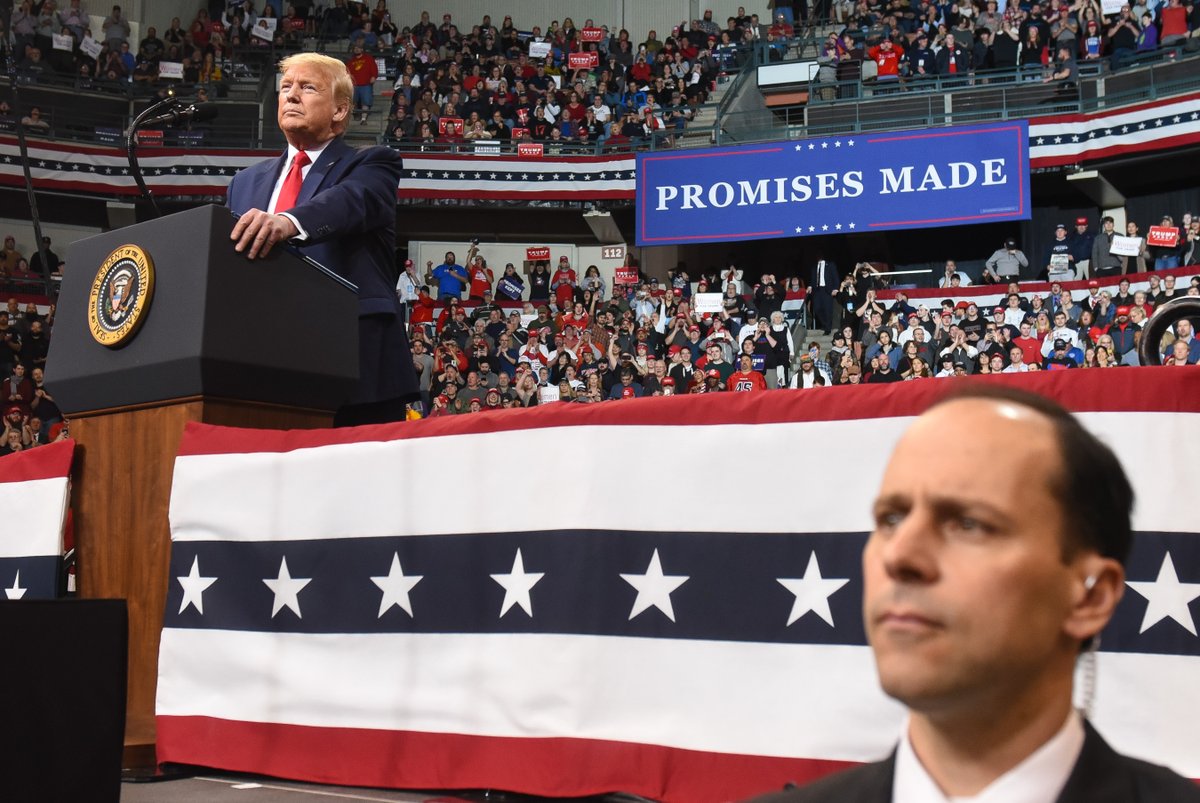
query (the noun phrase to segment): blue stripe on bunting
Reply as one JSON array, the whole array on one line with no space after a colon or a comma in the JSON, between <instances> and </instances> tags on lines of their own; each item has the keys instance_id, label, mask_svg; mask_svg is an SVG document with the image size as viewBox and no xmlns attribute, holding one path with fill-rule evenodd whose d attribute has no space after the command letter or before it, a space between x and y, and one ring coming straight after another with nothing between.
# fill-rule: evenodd
<instances>
[{"instance_id":1,"label":"blue stripe on bunting","mask_svg":"<svg viewBox=\"0 0 1200 803\"><path fill-rule=\"evenodd\" d=\"M43 599L53 599L59 597L61 557L56 556L38 556L34 557L0 557L0 601L12 599L32 600Z\"/></svg>"},{"instance_id":2,"label":"blue stripe on bunting","mask_svg":"<svg viewBox=\"0 0 1200 803\"><path fill-rule=\"evenodd\" d=\"M862 585L860 559L866 534L753 534L666 532L546 531L536 532L280 542L180 542L174 543L165 627L304 633L552 633L754 642L865 645L861 614ZM1172 619L1162 619L1140 633L1148 603L1144 597L1128 588L1117 615L1102 637L1103 650L1200 656L1200 640ZM1139 533L1127 571L1131 581L1155 581L1169 552L1184 584L1200 582L1186 572L1200 564L1200 538L1193 534ZM822 578L847 581L827 597L833 626L812 610L787 624L796 597L776 578L806 578L814 550ZM669 594L675 622L654 606L630 618L638 591L619 575L645 575L656 549L665 575L690 578ZM393 554L397 553L405 576L423 576L409 593L413 618L396 605L378 616L382 592L370 578L388 576ZM490 576L510 573L519 547L526 573L544 573L530 591L532 618L517 604L500 616L506 590ZM311 580L297 595L302 618L285 606L271 617L275 594L262 580L278 578L284 557L291 577ZM201 594L203 614L192 603L179 612L185 594L178 578L189 575L197 559L198 577L216 578ZM1192 615L1200 623L1200 602L1192 603Z\"/></svg>"}]
</instances>

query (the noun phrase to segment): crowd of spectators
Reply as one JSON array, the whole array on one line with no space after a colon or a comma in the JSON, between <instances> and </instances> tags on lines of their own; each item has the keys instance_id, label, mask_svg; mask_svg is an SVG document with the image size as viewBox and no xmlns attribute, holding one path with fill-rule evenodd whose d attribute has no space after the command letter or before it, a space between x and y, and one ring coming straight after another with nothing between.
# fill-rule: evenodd
<instances>
[{"instance_id":1,"label":"crowd of spectators","mask_svg":"<svg viewBox=\"0 0 1200 803\"><path fill-rule=\"evenodd\" d=\"M79 90L109 90L148 96L164 92L167 88L202 87L215 95L223 95L229 73L239 66L233 55L236 49L243 57L247 50L299 46L304 24L277 18L271 4L249 0L230 4L222 15L213 19L203 6L186 27L177 16L161 31L155 26L142 27L140 39L132 38L132 25L119 4L102 10L106 15L98 29L94 30L85 0L24 0L14 7L6 30L0 21L0 38L8 47L8 54L18 78L26 83L71 82Z\"/></svg>"},{"instance_id":2,"label":"crowd of spectators","mask_svg":"<svg viewBox=\"0 0 1200 803\"><path fill-rule=\"evenodd\" d=\"M853 86L835 88L835 83L865 79L879 86L891 84L919 88L939 76L942 83L982 71L1014 71L1033 79L1058 82L1068 88L1078 80L1080 64L1105 62L1113 71L1126 67L1144 55L1165 48L1192 48L1188 41L1200 35L1200 4L1178 0L1133 0L1107 16L1098 0L964 0L939 4L930 0L834 0L830 9L841 29L831 32L818 53L820 93L826 99L854 93Z\"/></svg>"},{"instance_id":3,"label":"crowd of spectators","mask_svg":"<svg viewBox=\"0 0 1200 803\"><path fill-rule=\"evenodd\" d=\"M9 298L5 307L0 309L0 409L3 415L3 431L0 435L0 456L20 451L67 437L67 426L51 392L44 382L44 373L54 315L53 305L44 315L33 302L21 306L15 298Z\"/></svg>"},{"instance_id":4,"label":"crowd of spectators","mask_svg":"<svg viewBox=\"0 0 1200 803\"><path fill-rule=\"evenodd\" d=\"M1093 278L1077 297L1054 281L1045 295L1023 291L1018 280L994 285L1004 302L981 309L975 302L950 297L935 305L913 304L902 290L885 302L879 293L886 276L863 262L837 287L830 345L806 341L811 315L796 320L799 305L785 302L805 297L803 279L764 273L756 281L734 265L693 277L682 264L663 284L639 274L638 280L609 288L593 264L580 275L564 255L554 269L540 261L520 270L510 263L497 275L474 245L461 265L453 251L436 267L429 261L423 276L409 260L398 291L409 308L414 359L429 416L507 407L527 407L550 401L594 402L640 396L881 383L963 375L1137 365L1142 331L1157 305L1182 295L1200 296L1200 276L1148 273L1147 289L1134 292L1127 276L1114 289ZM1173 327L1160 345L1167 365L1196 365L1200 360L1200 342L1193 335L1196 322L1185 318ZM696 293L723 293L720 312L698 313L692 303ZM950 296L967 279L950 264L944 283Z\"/></svg>"},{"instance_id":5,"label":"crowd of spectators","mask_svg":"<svg viewBox=\"0 0 1200 803\"><path fill-rule=\"evenodd\" d=\"M692 119L722 72L735 68L756 45L780 59L793 32L791 25L766 25L742 10L720 27L707 10L702 19L682 22L665 36L651 29L640 42L628 32L594 20L552 19L545 25L518 28L510 16L496 24L489 15L461 27L447 13L437 25L426 11L416 20L398 27L383 0L369 13L362 4L338 2L321 20L323 31L331 26L368 52L394 52L398 70L386 132L392 140L447 146L469 139L543 143L550 148L623 148L654 138L669 139ZM330 17L340 8L350 9L345 13Z\"/></svg>"}]
</instances>

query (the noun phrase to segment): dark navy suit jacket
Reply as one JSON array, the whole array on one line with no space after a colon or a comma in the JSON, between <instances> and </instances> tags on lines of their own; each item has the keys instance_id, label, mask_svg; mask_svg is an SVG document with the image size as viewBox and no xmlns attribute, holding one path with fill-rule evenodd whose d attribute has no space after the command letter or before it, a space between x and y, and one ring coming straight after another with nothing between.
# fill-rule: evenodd
<instances>
[{"instance_id":1,"label":"dark navy suit jacket","mask_svg":"<svg viewBox=\"0 0 1200 803\"><path fill-rule=\"evenodd\" d=\"M360 375L359 387L349 404L357 405L416 398L419 390L404 329L404 322L395 289L397 278L394 263L396 193L402 166L398 153L383 147L356 149L335 137L308 171L295 206L289 211L306 231L309 238L297 244L302 252L358 286L359 306ZM235 175L228 189L227 203L233 212L240 215L253 208L267 210L273 188L287 161L286 151L281 157L248 167Z\"/></svg>"},{"instance_id":2,"label":"dark navy suit jacket","mask_svg":"<svg viewBox=\"0 0 1200 803\"><path fill-rule=\"evenodd\" d=\"M1197 803L1200 799L1200 787L1165 768L1116 753L1090 724L1085 721L1085 741L1080 754L1064 788L1057 799L1057 803ZM895 753L889 759L835 774L809 785L756 798L752 803L886 803L891 800Z\"/></svg>"}]
</instances>

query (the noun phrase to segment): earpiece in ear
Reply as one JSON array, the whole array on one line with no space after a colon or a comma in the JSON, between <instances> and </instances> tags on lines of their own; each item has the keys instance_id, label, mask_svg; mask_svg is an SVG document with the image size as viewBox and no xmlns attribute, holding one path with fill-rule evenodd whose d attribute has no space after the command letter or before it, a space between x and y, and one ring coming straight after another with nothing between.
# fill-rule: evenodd
<instances>
[{"instance_id":1,"label":"earpiece in ear","mask_svg":"<svg viewBox=\"0 0 1200 803\"><path fill-rule=\"evenodd\" d=\"M1084 585L1085 589L1090 592L1094 587L1097 581L1097 576L1091 575L1086 578Z\"/></svg>"}]
</instances>

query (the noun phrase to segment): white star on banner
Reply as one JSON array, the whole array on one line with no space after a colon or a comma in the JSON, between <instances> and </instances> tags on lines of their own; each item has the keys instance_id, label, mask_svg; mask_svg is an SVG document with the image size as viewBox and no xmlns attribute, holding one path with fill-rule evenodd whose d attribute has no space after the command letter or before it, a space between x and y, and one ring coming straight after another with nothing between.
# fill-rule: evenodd
<instances>
[{"instance_id":1,"label":"white star on banner","mask_svg":"<svg viewBox=\"0 0 1200 803\"><path fill-rule=\"evenodd\" d=\"M497 178L497 174L495 173L490 173L489 176L490 180L496 180Z\"/></svg>"},{"instance_id":2,"label":"white star on banner","mask_svg":"<svg viewBox=\"0 0 1200 803\"><path fill-rule=\"evenodd\" d=\"M1180 583L1170 552L1167 552L1155 581L1126 581L1127 585L1146 599L1148 603L1139 633L1144 633L1160 621L1169 617L1177 622L1193 635L1197 635L1197 629L1188 604L1200 597L1200 583Z\"/></svg>"},{"instance_id":3,"label":"white star on banner","mask_svg":"<svg viewBox=\"0 0 1200 803\"><path fill-rule=\"evenodd\" d=\"M810 150L814 150L815 148L815 144L811 143L808 144L808 149Z\"/></svg>"},{"instance_id":4,"label":"white star on banner","mask_svg":"<svg viewBox=\"0 0 1200 803\"><path fill-rule=\"evenodd\" d=\"M1056 136L1054 140L1054 144L1061 144L1062 140L1062 136Z\"/></svg>"},{"instance_id":5,"label":"white star on banner","mask_svg":"<svg viewBox=\"0 0 1200 803\"><path fill-rule=\"evenodd\" d=\"M787 624L789 626L811 611L817 614L830 626L834 626L833 618L829 603L829 597L848 582L848 578L840 579L826 579L822 577L816 553L812 551L803 578L776 578L779 583L795 596Z\"/></svg>"},{"instance_id":6,"label":"white star on banner","mask_svg":"<svg viewBox=\"0 0 1200 803\"><path fill-rule=\"evenodd\" d=\"M808 228L809 233L810 232L815 232L816 228L814 225L810 225Z\"/></svg>"},{"instance_id":7,"label":"white star on banner","mask_svg":"<svg viewBox=\"0 0 1200 803\"><path fill-rule=\"evenodd\" d=\"M848 228L853 229L855 229L856 225L856 224L852 222L848 224Z\"/></svg>"},{"instance_id":8,"label":"white star on banner","mask_svg":"<svg viewBox=\"0 0 1200 803\"><path fill-rule=\"evenodd\" d=\"M837 230L841 230L842 228L842 224L838 223L839 224L835 224L835 229Z\"/></svg>"},{"instance_id":9,"label":"white star on banner","mask_svg":"<svg viewBox=\"0 0 1200 803\"><path fill-rule=\"evenodd\" d=\"M651 607L657 608L674 623L675 619L670 594L688 580L689 576L665 576L663 572L658 550L655 548L646 571L643 575L623 574L619 576L637 590L637 595L629 617L629 621Z\"/></svg>"},{"instance_id":10,"label":"white star on banner","mask_svg":"<svg viewBox=\"0 0 1200 803\"><path fill-rule=\"evenodd\" d=\"M823 231L828 231L829 227L827 224L823 224L821 227L822 232Z\"/></svg>"},{"instance_id":11,"label":"white star on banner","mask_svg":"<svg viewBox=\"0 0 1200 803\"><path fill-rule=\"evenodd\" d=\"M1144 130L1147 126L1147 125L1144 121L1138 124L1138 130Z\"/></svg>"},{"instance_id":12,"label":"white star on banner","mask_svg":"<svg viewBox=\"0 0 1200 803\"><path fill-rule=\"evenodd\" d=\"M4 588L7 600L18 600L22 599L27 589L20 586L20 573L18 569L12 588Z\"/></svg>"},{"instance_id":13,"label":"white star on banner","mask_svg":"<svg viewBox=\"0 0 1200 803\"><path fill-rule=\"evenodd\" d=\"M803 150L803 146L801 144L797 144L796 146L795 144L795 151L799 152Z\"/></svg>"},{"instance_id":14,"label":"white star on banner","mask_svg":"<svg viewBox=\"0 0 1200 803\"><path fill-rule=\"evenodd\" d=\"M467 177L466 176L465 172L459 172L458 174L458 178L460 179L464 179Z\"/></svg>"},{"instance_id":15,"label":"white star on banner","mask_svg":"<svg viewBox=\"0 0 1200 803\"><path fill-rule=\"evenodd\" d=\"M855 143L854 142L852 139L847 141L847 145L851 147L853 147Z\"/></svg>"},{"instance_id":16,"label":"white star on banner","mask_svg":"<svg viewBox=\"0 0 1200 803\"><path fill-rule=\"evenodd\" d=\"M176 578L182 587L184 593L178 613L182 614L189 605L193 605L199 614L203 614L203 607L202 594L207 589L219 578L215 577L201 577L198 565L198 556L194 556L193 564L188 575Z\"/></svg>"},{"instance_id":17,"label":"white star on banner","mask_svg":"<svg viewBox=\"0 0 1200 803\"><path fill-rule=\"evenodd\" d=\"M1036 142L1036 145L1044 145L1045 141L1045 137L1039 137Z\"/></svg>"},{"instance_id":18,"label":"white star on banner","mask_svg":"<svg viewBox=\"0 0 1200 803\"><path fill-rule=\"evenodd\" d=\"M530 593L531 589L544 577L544 573L527 573L524 568L521 550L518 547L510 573L506 574L490 574L491 578L506 590L499 617L503 617L514 604L519 605L528 616L532 617L532 605Z\"/></svg>"},{"instance_id":19,"label":"white star on banner","mask_svg":"<svg viewBox=\"0 0 1200 803\"><path fill-rule=\"evenodd\" d=\"M834 142L834 147L836 148L840 148L842 144L839 140Z\"/></svg>"},{"instance_id":20,"label":"white star on banner","mask_svg":"<svg viewBox=\"0 0 1200 803\"><path fill-rule=\"evenodd\" d=\"M828 143L826 142L822 142L821 144L821 148L823 149L827 149L828 147Z\"/></svg>"},{"instance_id":21,"label":"white star on banner","mask_svg":"<svg viewBox=\"0 0 1200 803\"><path fill-rule=\"evenodd\" d=\"M373 583L383 591L377 618L381 618L394 604L399 607L412 617L413 613L409 593L423 578L423 576L405 576L398 557L398 553L394 552L388 575L370 578Z\"/></svg>"},{"instance_id":22,"label":"white star on banner","mask_svg":"<svg viewBox=\"0 0 1200 803\"><path fill-rule=\"evenodd\" d=\"M286 557L283 557L277 578L264 578L263 581L274 594L274 598L272 610L272 619L285 606L291 609L298 618L302 618L298 598L299 592L311 582L311 578L291 578L286 562Z\"/></svg>"},{"instance_id":23,"label":"white star on banner","mask_svg":"<svg viewBox=\"0 0 1200 803\"><path fill-rule=\"evenodd\" d=\"M795 233L802 233L802 227L800 226L796 226L795 229Z\"/></svg>"},{"instance_id":24,"label":"white star on banner","mask_svg":"<svg viewBox=\"0 0 1200 803\"><path fill-rule=\"evenodd\" d=\"M479 180L482 178L482 174L478 172L474 173L474 178L475 180Z\"/></svg>"}]
</instances>

